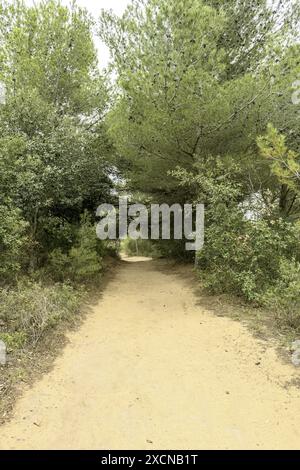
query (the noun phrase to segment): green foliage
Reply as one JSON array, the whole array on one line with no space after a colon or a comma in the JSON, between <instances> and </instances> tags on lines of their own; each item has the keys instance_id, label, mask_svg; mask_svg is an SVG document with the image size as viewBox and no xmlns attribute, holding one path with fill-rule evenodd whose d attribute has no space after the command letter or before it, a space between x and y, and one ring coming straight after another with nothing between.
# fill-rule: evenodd
<instances>
[{"instance_id":1,"label":"green foliage","mask_svg":"<svg viewBox=\"0 0 300 470\"><path fill-rule=\"evenodd\" d=\"M283 9L283 5L278 1L271 10L270 3L265 0L249 0L245 1L229 0L205 0L204 3L224 12L226 15L226 25L224 33L220 39L220 43L224 48L226 55L226 67L227 77L231 77L242 74L247 70L251 70L255 71L258 64L266 55L266 49L276 38L277 46L281 45L283 29L291 28L291 24L295 19L295 12L296 2L287 0L289 9ZM278 28L279 24L283 28Z\"/></svg>"},{"instance_id":2,"label":"green foliage","mask_svg":"<svg viewBox=\"0 0 300 470\"><path fill-rule=\"evenodd\" d=\"M282 259L280 267L280 275L274 286L273 286L265 292L261 299L262 303L268 307L273 312L280 327L284 329L288 328L300 333L300 264L299 262Z\"/></svg>"},{"instance_id":3,"label":"green foliage","mask_svg":"<svg viewBox=\"0 0 300 470\"><path fill-rule=\"evenodd\" d=\"M297 291L287 285L284 279L283 264L293 271L293 263L300 263L300 248L299 225L280 218L272 205L268 206L257 194L255 198L259 206L257 213L252 207L245 204L245 190L240 181L241 169L235 165L231 165L218 159L215 165L212 159L208 159L203 165L199 166L199 173L195 176L181 169L176 169L173 173L181 186L189 188L195 194L195 202L200 201L205 203L206 207L205 232L205 241L204 248L197 255L199 274L205 286L212 292L221 294L226 293L232 294L260 305L272 305L265 301L265 295L273 293L273 301L277 299L279 305L279 285L282 289L282 302L286 309L288 319L290 310L288 304L294 292L297 298ZM290 306L293 311L293 301Z\"/></svg>"},{"instance_id":4,"label":"green foliage","mask_svg":"<svg viewBox=\"0 0 300 470\"><path fill-rule=\"evenodd\" d=\"M294 151L287 148L285 136L281 134L269 123L266 135L258 138L258 145L262 156L270 161L272 171L281 182L299 193L300 193L300 156Z\"/></svg>"},{"instance_id":5,"label":"green foliage","mask_svg":"<svg viewBox=\"0 0 300 470\"><path fill-rule=\"evenodd\" d=\"M98 244L102 243L97 238L95 228L88 213L84 213L81 219L81 223L76 236L76 240L74 244L71 248L68 253L64 253L61 249L56 249L51 252L49 256L48 272L54 279L63 281L68 280L75 282L86 282L92 280L96 275L100 273L102 269L101 258L98 252Z\"/></svg>"},{"instance_id":6,"label":"green foliage","mask_svg":"<svg viewBox=\"0 0 300 470\"><path fill-rule=\"evenodd\" d=\"M224 209L218 213L214 212L214 222L206 229L206 243L203 250L198 254L199 266L204 276L205 284L214 292L220 293L225 292L244 297L248 301L259 302L262 294L280 278L280 267L282 259L293 254L293 248L300 242L296 237L293 225L279 221L252 221L246 220L241 212Z\"/></svg>"},{"instance_id":7,"label":"green foliage","mask_svg":"<svg viewBox=\"0 0 300 470\"><path fill-rule=\"evenodd\" d=\"M237 162L242 163L245 169L242 177L250 188L249 173L254 189L260 187L260 180L264 179L264 185L269 184L267 163L263 164L258 158L255 138L264 132L271 116L278 122L283 119L283 113L295 115L288 90L282 98L282 88L287 89L288 80L293 83L293 71L283 64L283 58L295 65L300 48L295 46L294 54L290 53L291 38L295 32L295 23L299 17L299 7L296 1L289 1L289 14L281 3L276 11L263 0L253 0L244 3L236 0L217 1L139 0L131 3L121 19L108 12L102 14L99 34L110 48L113 58L113 66L117 74L117 97L107 119L109 132L121 156L119 164L132 189L146 192L158 200L182 202L192 198L193 194L179 191L171 171L177 166L195 174L195 164L205 162L209 156L225 158L227 154Z\"/></svg>"},{"instance_id":8,"label":"green foliage","mask_svg":"<svg viewBox=\"0 0 300 470\"><path fill-rule=\"evenodd\" d=\"M150 240L141 240L143 239L135 240L128 238L122 241L121 246L121 251L125 253L126 255L131 256L138 256L154 258L160 258L161 254L157 243L153 242Z\"/></svg>"},{"instance_id":9,"label":"green foliage","mask_svg":"<svg viewBox=\"0 0 300 470\"><path fill-rule=\"evenodd\" d=\"M47 287L37 283L21 284L15 289L5 289L0 292L0 323L5 326L1 336L8 341L8 347L22 347L26 341L35 344L39 341L49 328L55 327L61 320L73 321L74 317L78 311L81 297L81 293L75 290L70 286L66 284L59 284Z\"/></svg>"},{"instance_id":10,"label":"green foliage","mask_svg":"<svg viewBox=\"0 0 300 470\"><path fill-rule=\"evenodd\" d=\"M25 345L27 340L27 336L25 332L4 333L0 333L0 340L1 340L5 343L8 353L13 352L16 350L22 349Z\"/></svg>"},{"instance_id":11,"label":"green foliage","mask_svg":"<svg viewBox=\"0 0 300 470\"><path fill-rule=\"evenodd\" d=\"M11 348L20 347L26 341L38 341L45 331L61 319L72 317L78 305L77 292L67 285L17 284L17 279L25 274L36 280L46 273L47 282L70 282L74 285L93 280L101 271L105 254L116 254L116 244L97 240L92 215L99 204L113 202L119 186L134 198L153 203L204 203L206 208L205 247L198 255L201 277L213 292L227 292L270 307L282 321L298 328L299 269L300 255L299 231L300 207L299 182L300 162L299 111L292 101L293 86L300 72L299 55L299 1L277 2L276 7L266 0L133 0L121 18L109 12L102 12L98 33L110 48L115 79L109 88L107 78L99 70L93 35L94 22L86 11L73 3L69 8L54 0L27 7L23 1L0 1L0 81L6 86L6 102L0 105L0 278L1 286L18 285L15 289L2 289L0 299L0 319L6 329L3 333ZM138 255L174 257L178 259L189 257L182 241L138 241ZM137 254L135 241L126 240L122 246L128 254Z\"/></svg>"},{"instance_id":12,"label":"green foliage","mask_svg":"<svg viewBox=\"0 0 300 470\"><path fill-rule=\"evenodd\" d=\"M9 204L5 205L0 205L0 281L7 279L12 280L17 273L21 269L22 252L25 246L26 242L25 232L27 225L25 221L22 218L19 210L14 208Z\"/></svg>"},{"instance_id":13,"label":"green foliage","mask_svg":"<svg viewBox=\"0 0 300 470\"><path fill-rule=\"evenodd\" d=\"M214 1L137 0L131 3L122 18L117 18L110 12L103 12L100 25L100 35L110 48L117 77L116 99L107 119L109 133L120 155L119 164L131 190L145 193L154 202L205 203L206 211L204 249L198 254L199 272L206 285L215 292L235 294L258 304L263 303L263 296L277 285L284 285L285 274L282 267L284 262L293 267L294 259L299 262L299 230L296 223L300 215L299 188L299 154L300 150L298 109L292 102L292 85L299 73L299 2L291 0L284 6L281 1L275 6L264 0L241 2L236 0ZM183 257L183 243L172 240L158 245L163 256ZM286 304L290 295L290 287L286 287ZM278 130L267 125L271 121ZM137 249L131 243L131 253Z\"/></svg>"},{"instance_id":14,"label":"green foliage","mask_svg":"<svg viewBox=\"0 0 300 470\"><path fill-rule=\"evenodd\" d=\"M69 255L71 262L71 277L78 281L85 278L90 279L101 270L101 265L97 250L97 246L98 240L95 231L95 227L92 223L87 213L82 216L81 225L78 234L78 241L76 245L71 248Z\"/></svg>"},{"instance_id":15,"label":"green foliage","mask_svg":"<svg viewBox=\"0 0 300 470\"><path fill-rule=\"evenodd\" d=\"M6 88L5 102L0 104L0 315L1 337L11 351L39 341L48 330L63 320L72 321L79 308L81 296L79 284L91 279L101 271L105 248L99 248L90 214L94 213L99 203L111 201L112 148L106 133L104 118L109 102L107 79L100 73L97 61L97 54L93 39L93 21L85 9L80 8L74 3L69 7L63 6L60 1L52 0L28 7L25 2L17 0L9 1L0 1L0 81ZM65 281L65 283L53 285L53 281ZM69 286L68 279L77 288Z\"/></svg>"},{"instance_id":16,"label":"green foliage","mask_svg":"<svg viewBox=\"0 0 300 470\"><path fill-rule=\"evenodd\" d=\"M103 118L109 101L106 80L99 72L96 51L93 40L93 22L87 12L73 4L70 8L62 6L60 2L53 0L27 8L22 1L1 2L0 15L0 81L6 86L6 102L0 105L0 200L9 201L14 213L18 211L19 217L27 223L26 233L28 242L24 267L33 272L45 263L49 251L56 249L69 250L73 243L74 231L84 210L94 212L99 203L110 201L111 146L106 135Z\"/></svg>"}]
</instances>

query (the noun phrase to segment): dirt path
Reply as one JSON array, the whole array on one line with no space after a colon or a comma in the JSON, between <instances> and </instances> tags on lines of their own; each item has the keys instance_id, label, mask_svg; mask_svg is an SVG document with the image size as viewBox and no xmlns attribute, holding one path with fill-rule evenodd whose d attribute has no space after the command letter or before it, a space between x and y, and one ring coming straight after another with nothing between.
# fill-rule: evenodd
<instances>
[{"instance_id":1,"label":"dirt path","mask_svg":"<svg viewBox=\"0 0 300 470\"><path fill-rule=\"evenodd\" d=\"M13 419L0 429L0 449L179 449L300 448L300 390L295 387L285 388L284 384L297 373L293 367L282 363L272 348L267 349L240 324L229 319L215 316L201 307L201 299L196 297L191 282L172 270L162 269L160 263L136 259L122 264L116 276L107 287L102 298L78 331L69 334L69 342L62 355L58 358L52 371L24 393L23 397L18 401Z\"/></svg>"}]
</instances>

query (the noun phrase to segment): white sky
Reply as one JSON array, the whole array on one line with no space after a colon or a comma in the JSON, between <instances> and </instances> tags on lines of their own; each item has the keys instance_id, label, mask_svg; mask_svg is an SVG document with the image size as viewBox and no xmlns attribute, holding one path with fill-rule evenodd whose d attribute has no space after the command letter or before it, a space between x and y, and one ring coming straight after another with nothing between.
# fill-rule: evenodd
<instances>
[{"instance_id":1,"label":"white sky","mask_svg":"<svg viewBox=\"0 0 300 470\"><path fill-rule=\"evenodd\" d=\"M121 15L124 11L126 7L130 2L130 0L77 0L77 4L82 7L85 7L93 16L96 20L99 16L101 9L112 9L116 14ZM110 57L109 52L106 46L102 43L98 37L95 37L95 43L99 53L98 52L99 62L101 67L106 67L109 61ZM39 0L25 0L26 5L30 5L39 3ZM70 0L61 0L62 4L66 5L70 4Z\"/></svg>"}]
</instances>

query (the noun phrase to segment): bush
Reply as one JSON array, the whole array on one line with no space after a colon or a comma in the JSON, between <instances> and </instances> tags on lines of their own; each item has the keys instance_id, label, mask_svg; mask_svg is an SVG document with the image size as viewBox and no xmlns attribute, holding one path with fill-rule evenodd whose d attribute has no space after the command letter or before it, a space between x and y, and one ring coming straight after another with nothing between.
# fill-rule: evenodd
<instances>
[{"instance_id":1,"label":"bush","mask_svg":"<svg viewBox=\"0 0 300 470\"><path fill-rule=\"evenodd\" d=\"M276 221L250 221L245 219L243 213L236 209L223 209L222 213L214 212L214 221L207 227L205 235L206 238L204 248L198 255L199 262L205 285L212 291L216 293L231 293L242 297L249 301L255 301L260 302L261 295L274 285L281 276L280 268L282 259L289 259L297 251L296 247L299 243L294 226L281 220Z\"/></svg>"},{"instance_id":2,"label":"bush","mask_svg":"<svg viewBox=\"0 0 300 470\"><path fill-rule=\"evenodd\" d=\"M282 259L280 267L280 275L275 285L266 291L262 297L261 302L270 309L271 309L279 326L284 327L288 327L300 331L300 263L295 261L283 260Z\"/></svg>"},{"instance_id":3,"label":"bush","mask_svg":"<svg viewBox=\"0 0 300 470\"><path fill-rule=\"evenodd\" d=\"M119 241L109 240L102 241L98 240L97 243L97 251L98 255L102 258L106 257L104 256L111 257L116 259L120 258L119 257L120 244Z\"/></svg>"},{"instance_id":4,"label":"bush","mask_svg":"<svg viewBox=\"0 0 300 470\"><path fill-rule=\"evenodd\" d=\"M149 240L141 240L143 239L135 240L128 238L122 241L121 247L121 251L123 251L126 255L131 256L142 256L156 258L161 257L160 252L158 248L154 243Z\"/></svg>"},{"instance_id":5,"label":"bush","mask_svg":"<svg viewBox=\"0 0 300 470\"><path fill-rule=\"evenodd\" d=\"M79 308L82 292L76 291L70 286L65 284L59 284L48 287L43 286L37 283L28 283L26 284L19 284L16 289L3 289L0 293L0 322L3 331L0 333L0 337L7 343L9 347L23 346L27 341L36 344L49 328L53 327L62 320L72 321Z\"/></svg>"},{"instance_id":6,"label":"bush","mask_svg":"<svg viewBox=\"0 0 300 470\"><path fill-rule=\"evenodd\" d=\"M5 344L8 352L10 352L18 349L22 349L25 344L26 344L27 338L26 333L22 332L17 332L13 333L0 333L0 340L4 341Z\"/></svg>"},{"instance_id":7,"label":"bush","mask_svg":"<svg viewBox=\"0 0 300 470\"><path fill-rule=\"evenodd\" d=\"M83 282L90 281L93 277L101 272L102 268L102 259L100 255L101 249L99 248L100 240L97 239L94 225L92 223L88 214L86 212L82 217L80 227L78 230L75 244L68 253L64 253L61 249L56 249L51 252L49 256L47 271L54 280L61 281L69 280L75 282Z\"/></svg>"},{"instance_id":8,"label":"bush","mask_svg":"<svg viewBox=\"0 0 300 470\"><path fill-rule=\"evenodd\" d=\"M15 276L21 267L22 251L26 242L25 232L27 225L25 221L21 218L20 211L13 208L9 205L0 205L0 280L5 281L11 281Z\"/></svg>"}]
</instances>

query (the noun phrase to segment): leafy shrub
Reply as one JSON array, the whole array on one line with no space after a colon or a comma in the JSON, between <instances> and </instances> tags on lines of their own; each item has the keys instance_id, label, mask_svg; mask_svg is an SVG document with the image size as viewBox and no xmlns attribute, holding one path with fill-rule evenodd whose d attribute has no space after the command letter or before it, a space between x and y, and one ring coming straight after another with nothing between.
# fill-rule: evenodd
<instances>
[{"instance_id":1,"label":"leafy shrub","mask_svg":"<svg viewBox=\"0 0 300 470\"><path fill-rule=\"evenodd\" d=\"M75 281L91 280L96 274L99 274L102 268L101 261L96 251L91 245L90 246L86 240L86 242L78 246L72 248L69 253L70 263L70 278Z\"/></svg>"},{"instance_id":2,"label":"leafy shrub","mask_svg":"<svg viewBox=\"0 0 300 470\"><path fill-rule=\"evenodd\" d=\"M25 332L15 332L13 333L0 333L0 340L4 341L5 344L7 348L7 351L10 352L18 349L22 349L24 345L25 345L27 340L27 336Z\"/></svg>"},{"instance_id":3,"label":"leafy shrub","mask_svg":"<svg viewBox=\"0 0 300 470\"><path fill-rule=\"evenodd\" d=\"M158 253L159 257L175 259L180 262L193 262L195 254L193 251L187 251L185 245L187 240L183 239L184 240L159 240L155 242L154 246Z\"/></svg>"},{"instance_id":4,"label":"leafy shrub","mask_svg":"<svg viewBox=\"0 0 300 470\"><path fill-rule=\"evenodd\" d=\"M92 223L89 215L86 213L82 215L80 227L77 234L77 239L75 244L68 253L64 253L60 248L54 250L49 254L48 273L56 280L61 281L70 280L74 282L82 282L91 280L96 275L100 273L102 269L101 258L98 245L102 243L97 239L95 229Z\"/></svg>"},{"instance_id":5,"label":"leafy shrub","mask_svg":"<svg viewBox=\"0 0 300 470\"><path fill-rule=\"evenodd\" d=\"M267 290L262 297L261 300L264 305L271 309L274 314L278 324L282 327L288 327L300 331L300 263L295 261L283 260L282 259L280 267L280 275L275 285Z\"/></svg>"},{"instance_id":6,"label":"leafy shrub","mask_svg":"<svg viewBox=\"0 0 300 470\"><path fill-rule=\"evenodd\" d=\"M205 235L206 239L203 250L198 254L199 264L206 286L214 292L220 293L225 292L241 296L250 301L259 301L261 295L268 289L273 286L280 277L280 268L282 259L292 257L296 250L297 243L299 245L294 226L281 220L267 222L263 220L253 222L245 219L243 213L236 209L229 209L223 208L223 211L214 211L214 221L207 227Z\"/></svg>"},{"instance_id":7,"label":"leafy shrub","mask_svg":"<svg viewBox=\"0 0 300 470\"><path fill-rule=\"evenodd\" d=\"M149 240L141 240L143 239L135 240L128 238L122 241L121 249L126 255L131 256L140 256L151 257L155 258L160 257L160 253L158 247L154 243Z\"/></svg>"},{"instance_id":8,"label":"leafy shrub","mask_svg":"<svg viewBox=\"0 0 300 470\"><path fill-rule=\"evenodd\" d=\"M12 280L16 274L20 270L21 264L21 253L26 241L25 232L27 225L25 221L21 218L19 210L13 208L9 205L0 205L0 279L5 280Z\"/></svg>"},{"instance_id":9,"label":"leafy shrub","mask_svg":"<svg viewBox=\"0 0 300 470\"><path fill-rule=\"evenodd\" d=\"M120 244L119 241L110 240L106 240L102 241L98 240L97 243L97 252L100 257L103 258L106 256L118 259L119 257Z\"/></svg>"},{"instance_id":10,"label":"leafy shrub","mask_svg":"<svg viewBox=\"0 0 300 470\"><path fill-rule=\"evenodd\" d=\"M53 327L62 320L72 321L79 308L82 293L73 289L72 287L66 284L59 284L47 287L37 283L22 284L15 289L3 289L0 293L0 322L3 330L0 335L4 340L8 341L8 346L13 347L22 345L27 341L33 343L37 343L49 328Z\"/></svg>"},{"instance_id":11,"label":"leafy shrub","mask_svg":"<svg viewBox=\"0 0 300 470\"><path fill-rule=\"evenodd\" d=\"M48 253L58 248L60 248L65 251L68 251L74 242L76 235L76 226L65 219L66 218L51 215L51 216L40 217L40 221L41 229L39 234L39 242L44 251Z\"/></svg>"}]
</instances>

